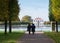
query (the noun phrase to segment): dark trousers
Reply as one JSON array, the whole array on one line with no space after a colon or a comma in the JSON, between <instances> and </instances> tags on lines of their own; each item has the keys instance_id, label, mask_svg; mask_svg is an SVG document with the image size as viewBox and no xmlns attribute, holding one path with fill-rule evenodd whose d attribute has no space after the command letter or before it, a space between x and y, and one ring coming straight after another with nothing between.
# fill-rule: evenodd
<instances>
[{"instance_id":1,"label":"dark trousers","mask_svg":"<svg viewBox=\"0 0 60 43\"><path fill-rule=\"evenodd\" d=\"M30 35L30 30L29 33Z\"/></svg>"},{"instance_id":2,"label":"dark trousers","mask_svg":"<svg viewBox=\"0 0 60 43\"><path fill-rule=\"evenodd\" d=\"M31 33L34 34L34 32Z\"/></svg>"}]
</instances>

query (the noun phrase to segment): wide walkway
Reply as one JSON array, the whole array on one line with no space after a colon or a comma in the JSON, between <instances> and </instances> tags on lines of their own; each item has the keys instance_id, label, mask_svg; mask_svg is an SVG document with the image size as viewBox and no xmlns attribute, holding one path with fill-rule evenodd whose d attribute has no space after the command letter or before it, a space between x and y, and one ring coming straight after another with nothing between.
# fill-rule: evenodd
<instances>
[{"instance_id":1,"label":"wide walkway","mask_svg":"<svg viewBox=\"0 0 60 43\"><path fill-rule=\"evenodd\" d=\"M45 35L44 34L43 32L35 32L34 36L33 34L30 34L30 35L26 32L22 37L18 39L17 43L54 43L54 41L53 40L49 38Z\"/></svg>"}]
</instances>

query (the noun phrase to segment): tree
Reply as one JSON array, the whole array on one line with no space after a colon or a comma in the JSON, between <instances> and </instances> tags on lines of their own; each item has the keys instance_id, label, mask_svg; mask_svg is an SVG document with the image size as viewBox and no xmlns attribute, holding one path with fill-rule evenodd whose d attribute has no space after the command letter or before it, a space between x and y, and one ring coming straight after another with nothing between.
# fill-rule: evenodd
<instances>
[{"instance_id":1,"label":"tree","mask_svg":"<svg viewBox=\"0 0 60 43\"><path fill-rule=\"evenodd\" d=\"M56 26L56 32L58 32L58 22L60 22L60 0L56 0L58 1L55 0L55 5L54 8L56 10L52 11L55 13L54 18L55 16Z\"/></svg>"},{"instance_id":2,"label":"tree","mask_svg":"<svg viewBox=\"0 0 60 43\"><path fill-rule=\"evenodd\" d=\"M55 23L54 22L55 20L52 10L53 3L52 5L52 0L49 0L49 19L52 23L52 31L55 31Z\"/></svg>"},{"instance_id":3,"label":"tree","mask_svg":"<svg viewBox=\"0 0 60 43\"><path fill-rule=\"evenodd\" d=\"M32 22L31 16L26 15L24 16L23 16L21 21L24 22L30 22L28 23Z\"/></svg>"},{"instance_id":4,"label":"tree","mask_svg":"<svg viewBox=\"0 0 60 43\"><path fill-rule=\"evenodd\" d=\"M8 5L7 7L8 3L8 0L0 0L0 21L5 21L5 35L7 32L7 26L8 14Z\"/></svg>"},{"instance_id":5,"label":"tree","mask_svg":"<svg viewBox=\"0 0 60 43\"><path fill-rule=\"evenodd\" d=\"M51 0L49 0L49 20L51 21L55 21L54 14L53 16L52 9L52 4Z\"/></svg>"},{"instance_id":6,"label":"tree","mask_svg":"<svg viewBox=\"0 0 60 43\"><path fill-rule=\"evenodd\" d=\"M11 33L11 21L18 21L19 7L18 2L17 0L9 0L9 33Z\"/></svg>"},{"instance_id":7,"label":"tree","mask_svg":"<svg viewBox=\"0 0 60 43\"><path fill-rule=\"evenodd\" d=\"M51 12L49 10L50 14L52 11L52 16L53 14L54 19L56 22L56 32L58 32L58 22L60 22L60 0L55 1L57 0L50 0L51 5L50 3L51 8L50 6Z\"/></svg>"},{"instance_id":8,"label":"tree","mask_svg":"<svg viewBox=\"0 0 60 43\"><path fill-rule=\"evenodd\" d=\"M5 23L5 35L7 32L7 21L9 21L9 25L10 29L9 31L11 32L11 21L19 21L18 15L19 11L19 9L18 0L0 0L0 21L4 21Z\"/></svg>"}]
</instances>

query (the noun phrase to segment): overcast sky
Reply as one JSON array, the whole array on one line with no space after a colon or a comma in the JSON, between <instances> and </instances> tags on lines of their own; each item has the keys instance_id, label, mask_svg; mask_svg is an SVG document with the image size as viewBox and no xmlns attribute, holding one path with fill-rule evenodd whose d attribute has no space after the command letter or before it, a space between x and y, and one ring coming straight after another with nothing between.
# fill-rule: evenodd
<instances>
[{"instance_id":1,"label":"overcast sky","mask_svg":"<svg viewBox=\"0 0 60 43\"><path fill-rule=\"evenodd\" d=\"M19 0L19 4L21 9L19 16L21 18L26 15L28 15L32 17L32 19L37 18L35 17L40 17L41 18L45 21L48 21L49 20L48 15L48 10L49 0Z\"/></svg>"}]
</instances>

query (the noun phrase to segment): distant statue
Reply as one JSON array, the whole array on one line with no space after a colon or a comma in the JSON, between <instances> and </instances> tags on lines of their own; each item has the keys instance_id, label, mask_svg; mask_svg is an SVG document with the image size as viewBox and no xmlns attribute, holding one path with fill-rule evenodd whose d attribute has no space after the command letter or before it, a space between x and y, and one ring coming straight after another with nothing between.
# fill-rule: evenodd
<instances>
[{"instance_id":1,"label":"distant statue","mask_svg":"<svg viewBox=\"0 0 60 43\"><path fill-rule=\"evenodd\" d=\"M31 29L32 27L32 32L34 35L35 29L36 28L34 24L32 22Z\"/></svg>"}]
</instances>

